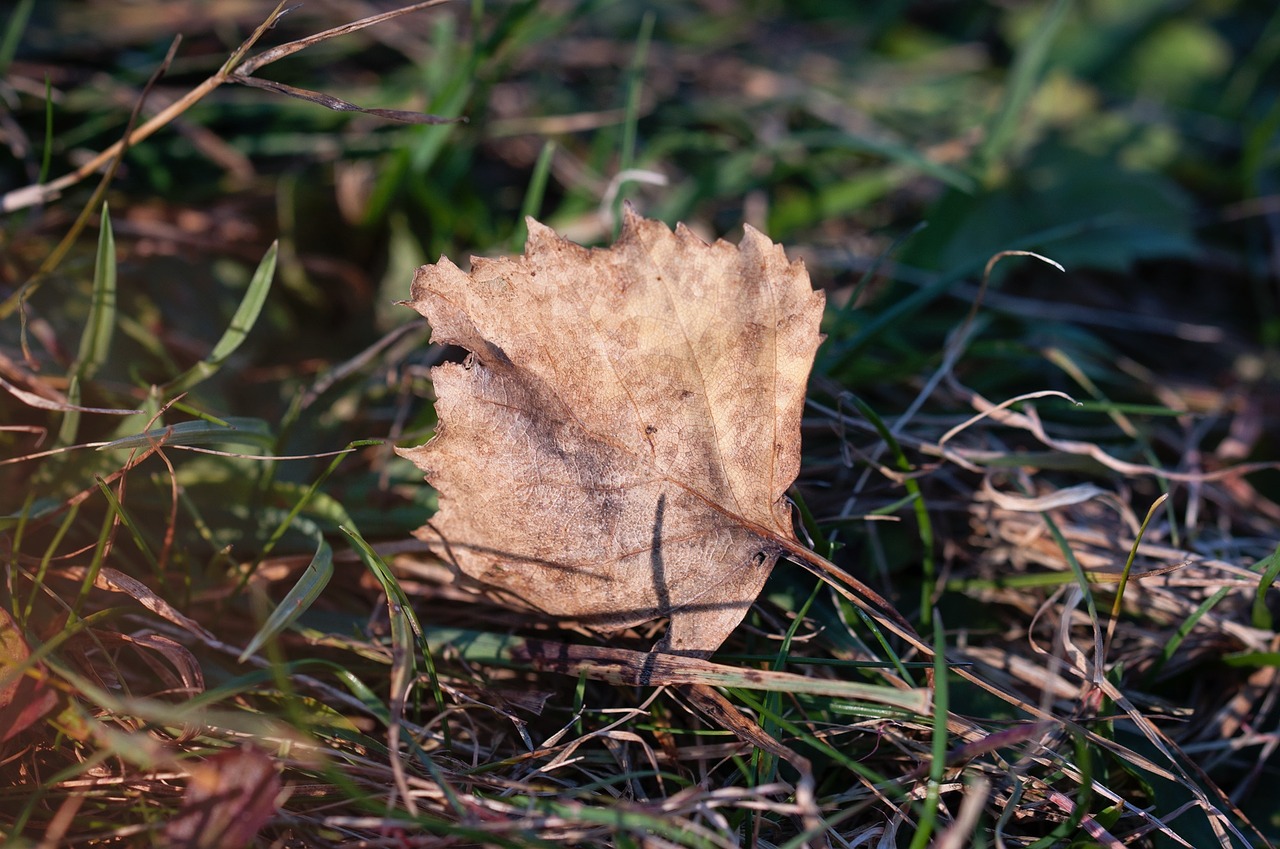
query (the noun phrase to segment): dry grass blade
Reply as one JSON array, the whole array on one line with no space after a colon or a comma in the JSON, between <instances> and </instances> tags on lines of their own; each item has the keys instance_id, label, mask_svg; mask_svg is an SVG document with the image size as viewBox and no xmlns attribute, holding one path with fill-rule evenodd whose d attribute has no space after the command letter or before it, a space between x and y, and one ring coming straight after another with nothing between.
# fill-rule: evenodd
<instances>
[{"instance_id":1,"label":"dry grass blade","mask_svg":"<svg viewBox=\"0 0 1280 849\"><path fill-rule=\"evenodd\" d=\"M344 112L356 112L410 124L438 125L465 122L465 117L450 118L405 110L361 107L331 95L299 88L282 83L250 76L244 73L234 73L229 80L248 86L285 95L316 104L335 111Z\"/></svg>"},{"instance_id":2,"label":"dry grass blade","mask_svg":"<svg viewBox=\"0 0 1280 849\"><path fill-rule=\"evenodd\" d=\"M137 579L109 567L103 567L92 573L84 566L68 566L57 570L60 574L72 580L83 581L89 580L94 587L111 592L127 594L156 615L180 627L206 642L216 642L214 635L193 619L180 612L162 596Z\"/></svg>"},{"instance_id":3,"label":"dry grass blade","mask_svg":"<svg viewBox=\"0 0 1280 849\"><path fill-rule=\"evenodd\" d=\"M930 705L928 690L921 688L910 689L871 685L831 678L819 678L769 670L746 669L673 654L631 651L614 647L582 646L521 638L510 649L511 658L519 662L528 662L536 669L576 676L581 675L615 684L644 687L689 684L794 693L801 693L862 700L896 707L919 714L927 713Z\"/></svg>"},{"instance_id":4,"label":"dry grass blade","mask_svg":"<svg viewBox=\"0 0 1280 849\"><path fill-rule=\"evenodd\" d=\"M320 42L352 33L393 19L397 17L424 9L442 5L452 0L425 0L389 11L365 17L359 20L334 27L308 37L269 49L250 59L235 63L235 68L243 75L250 75L259 68ZM282 4L263 27L269 28L285 11ZM248 51L243 47L237 53L237 57ZM261 36L261 31L255 34L254 40ZM253 42L246 42L250 47Z\"/></svg>"},{"instance_id":5,"label":"dry grass blade","mask_svg":"<svg viewBox=\"0 0 1280 849\"><path fill-rule=\"evenodd\" d=\"M21 389L0 376L0 386L20 401L30 407L56 412L78 412L108 415L132 415L139 414L139 410L91 407L81 406L49 398Z\"/></svg>"}]
</instances>

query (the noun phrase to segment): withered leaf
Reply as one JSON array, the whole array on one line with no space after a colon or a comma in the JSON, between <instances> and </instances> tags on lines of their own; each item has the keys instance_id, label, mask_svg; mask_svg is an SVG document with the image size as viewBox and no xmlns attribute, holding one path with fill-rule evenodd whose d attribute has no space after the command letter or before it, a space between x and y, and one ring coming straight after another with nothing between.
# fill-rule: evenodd
<instances>
[{"instance_id":1,"label":"withered leaf","mask_svg":"<svg viewBox=\"0 0 1280 849\"><path fill-rule=\"evenodd\" d=\"M39 664L31 664L31 650L19 625L7 610L0 609L0 743L5 742L38 722L58 704L58 695L48 683L45 667Z\"/></svg>"},{"instance_id":2,"label":"withered leaf","mask_svg":"<svg viewBox=\"0 0 1280 849\"><path fill-rule=\"evenodd\" d=\"M191 765L190 774L181 809L165 828L163 845L185 849L237 849L248 845L277 810L281 783L279 771L273 758L264 751L247 744L237 749L221 751Z\"/></svg>"},{"instance_id":3,"label":"withered leaf","mask_svg":"<svg viewBox=\"0 0 1280 849\"><path fill-rule=\"evenodd\" d=\"M665 650L701 655L714 651L742 619L780 555L796 544L786 492L800 470L800 424L807 380L817 346L824 295L813 290L802 262L788 262L781 247L749 226L739 247L721 240L709 246L682 225L674 231L628 210L621 238L611 249L583 249L531 219L525 256L514 259L473 259L470 275L446 259L417 271L409 304L429 320L435 342L460 346L471 352L466 361L433 368L439 428L428 444L400 452L418 465L439 494L440 511L417 535L459 573L507 603L531 607L606 632L669 615Z\"/></svg>"}]
</instances>

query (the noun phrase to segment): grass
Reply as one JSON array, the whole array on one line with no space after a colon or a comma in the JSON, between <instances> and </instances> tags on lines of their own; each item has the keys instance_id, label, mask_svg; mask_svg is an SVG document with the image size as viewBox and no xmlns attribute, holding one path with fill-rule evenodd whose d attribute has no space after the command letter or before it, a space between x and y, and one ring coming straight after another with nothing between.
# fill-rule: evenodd
<instances>
[{"instance_id":1,"label":"grass","mask_svg":"<svg viewBox=\"0 0 1280 849\"><path fill-rule=\"evenodd\" d=\"M365 4L306 4L273 21L273 4L17 3L0 25L5 101L0 280L0 376L3 380L0 832L8 845L464 845L1046 847L1265 847L1280 839L1280 817L1267 789L1277 772L1275 580L1280 568L1280 483L1276 471L1280 322L1272 264L1278 14L1247 4L875 4L865 9L761 1L753 4L451 3L317 40L290 56L262 52L359 19ZM654 630L624 634L609 644L466 594L411 540L435 496L390 446L421 444L435 427L428 367L443 357L400 301L418 264L519 250L528 213L584 244L608 242L623 199L651 216L736 240L749 222L803 258L831 303L811 387L797 505L809 543L892 601L923 638L898 634L801 569L781 564L748 619L713 660L653 666ZM430 123L324 107L333 102L435 116ZM309 100L245 81L245 73L310 92ZM1036 261L999 252L1032 251L1063 264L1065 274Z\"/></svg>"}]
</instances>

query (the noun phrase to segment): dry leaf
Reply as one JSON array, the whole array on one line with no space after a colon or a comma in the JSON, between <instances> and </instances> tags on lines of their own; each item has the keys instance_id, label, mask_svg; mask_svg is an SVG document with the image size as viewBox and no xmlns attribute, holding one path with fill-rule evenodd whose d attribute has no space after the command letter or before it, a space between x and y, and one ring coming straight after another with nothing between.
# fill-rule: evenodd
<instances>
[{"instance_id":1,"label":"dry leaf","mask_svg":"<svg viewBox=\"0 0 1280 849\"><path fill-rule=\"evenodd\" d=\"M673 232L628 210L621 238L611 249L587 250L531 220L525 256L515 259L475 259L468 275L446 259L418 270L409 304L429 320L436 343L459 345L471 352L465 363L433 368L440 426L428 444L400 452L421 467L440 494L440 511L418 534L444 561L497 597L606 632L670 615L665 650L699 654L712 653L745 615L780 554L797 549L786 492L800 470L800 423L807 379L817 346L824 295L813 290L802 262L788 262L781 247L748 226L740 247L721 241L708 246L682 225Z\"/></svg>"},{"instance_id":2,"label":"dry leaf","mask_svg":"<svg viewBox=\"0 0 1280 849\"><path fill-rule=\"evenodd\" d=\"M190 778L184 795L181 811L165 826L163 845L184 849L239 849L248 845L277 811L281 786L279 770L272 756L248 744L236 749L218 752L190 766Z\"/></svg>"},{"instance_id":3,"label":"dry leaf","mask_svg":"<svg viewBox=\"0 0 1280 849\"><path fill-rule=\"evenodd\" d=\"M33 725L55 708L58 702L57 695L48 682L44 665L30 663L31 650L19 625L6 610L0 608L0 743L5 742Z\"/></svg>"}]
</instances>

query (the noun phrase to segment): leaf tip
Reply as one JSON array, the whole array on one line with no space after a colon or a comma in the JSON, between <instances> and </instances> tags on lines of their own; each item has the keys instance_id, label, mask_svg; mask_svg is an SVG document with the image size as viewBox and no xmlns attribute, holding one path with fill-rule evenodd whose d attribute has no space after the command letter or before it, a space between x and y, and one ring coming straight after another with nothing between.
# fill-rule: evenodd
<instances>
[{"instance_id":1,"label":"leaf tip","mask_svg":"<svg viewBox=\"0 0 1280 849\"><path fill-rule=\"evenodd\" d=\"M537 248L547 243L560 239L552 228L538 221L532 216L525 216L527 235L524 252L526 256L534 253Z\"/></svg>"}]
</instances>

